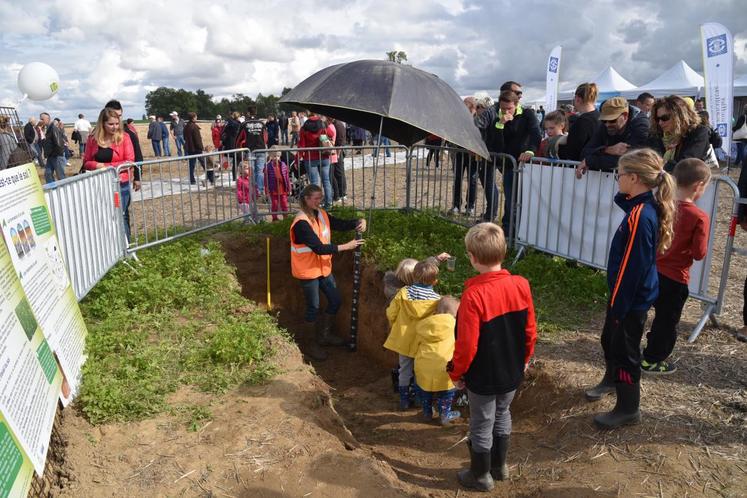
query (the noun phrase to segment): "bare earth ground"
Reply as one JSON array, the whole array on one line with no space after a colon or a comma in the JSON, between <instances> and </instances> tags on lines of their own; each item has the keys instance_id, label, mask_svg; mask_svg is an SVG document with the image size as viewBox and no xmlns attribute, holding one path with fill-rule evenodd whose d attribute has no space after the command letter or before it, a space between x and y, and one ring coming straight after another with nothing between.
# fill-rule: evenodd
<instances>
[{"instance_id":1,"label":"bare earth ground","mask_svg":"<svg viewBox=\"0 0 747 498\"><path fill-rule=\"evenodd\" d=\"M307 366L293 346L279 345L278 363L283 373L265 386L239 388L217 398L185 390L173 395L172 404L205 404L214 417L195 432L189 432L180 417L166 414L144 422L91 427L75 410L66 410L62 433L67 442L65 461L58 496L324 496L357 497L380 496L473 496L457 487L455 472L469 460L463 440L467 433L466 419L446 428L423 422L416 411L398 412L388 376L395 358L381 348L386 332L379 271L366 267L363 278L359 353L335 351L327 362ZM554 340L541 340L537 348L537 362L512 407L514 426L510 456L512 480L497 485L493 496L744 496L747 485L747 346L730 335L741 325L742 289L747 272L744 258L734 257L719 327L708 325L695 344L686 344L686 336L700 316L700 304L689 302L674 355L680 370L665 378L644 377L642 398L643 424L607 434L597 431L591 422L592 415L613 405L612 397L594 405L583 401L582 391L601 377L601 353L598 344L601 317L579 317L579 330L567 331ZM301 293L289 275L287 242L272 241L273 302L281 323L293 332L300 332ZM254 242L221 237L229 259L235 265L246 296L258 302L265 302L264 250ZM216 190L192 197L193 212L200 195L204 198L194 222L203 223L234 204L233 192ZM710 283L715 293L729 220L731 196L723 195L714 236L716 250ZM142 220L149 219L151 228L185 216L185 204L147 202L140 207ZM404 174L377 177L377 198L404 194ZM369 206L372 181L371 171L347 176L356 187L356 206ZM450 202L449 181L437 181L448 174L432 169L422 179L423 190L442 188L440 206ZM352 259L345 255L335 261L336 276L345 296L350 296ZM737 245L747 248L747 236L738 231ZM350 308L348 302L339 316L343 328ZM301 333L297 337L303 351L307 340Z\"/></svg>"}]
</instances>

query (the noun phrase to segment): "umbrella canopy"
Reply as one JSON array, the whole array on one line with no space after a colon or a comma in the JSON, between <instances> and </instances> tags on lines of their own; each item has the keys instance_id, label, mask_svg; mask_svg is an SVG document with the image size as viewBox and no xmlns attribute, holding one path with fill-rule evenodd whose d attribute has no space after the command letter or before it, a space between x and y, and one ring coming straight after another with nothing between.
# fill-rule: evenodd
<instances>
[{"instance_id":1,"label":"umbrella canopy","mask_svg":"<svg viewBox=\"0 0 747 498\"><path fill-rule=\"evenodd\" d=\"M431 134L486 158L489 154L471 115L456 92L446 83L434 75L410 66L387 61L362 60L327 67L309 77L280 99L280 103L291 103L300 105L320 114L330 116L377 133L382 125L382 134L404 145L410 146Z\"/></svg>"}]
</instances>

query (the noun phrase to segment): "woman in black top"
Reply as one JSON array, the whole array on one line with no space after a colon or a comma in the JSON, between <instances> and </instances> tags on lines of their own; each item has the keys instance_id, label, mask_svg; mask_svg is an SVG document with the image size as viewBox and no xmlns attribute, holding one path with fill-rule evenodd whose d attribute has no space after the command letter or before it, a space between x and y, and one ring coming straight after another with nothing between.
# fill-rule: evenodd
<instances>
[{"instance_id":1,"label":"woman in black top","mask_svg":"<svg viewBox=\"0 0 747 498\"><path fill-rule=\"evenodd\" d=\"M596 109L595 104L598 94L597 84L593 83L583 83L577 87L574 97L574 107L578 114L570 120L570 128L564 144L560 141L559 156L563 160L581 161L581 154L583 149L593 136L599 125L599 111Z\"/></svg>"},{"instance_id":2,"label":"woman in black top","mask_svg":"<svg viewBox=\"0 0 747 498\"><path fill-rule=\"evenodd\" d=\"M656 101L651 112L650 139L650 145L662 155L665 163L664 168L667 172L672 172L676 163L683 159L692 158L703 160L707 159L710 142L709 127L702 124L700 117L689 103L679 96L672 95Z\"/></svg>"}]
</instances>

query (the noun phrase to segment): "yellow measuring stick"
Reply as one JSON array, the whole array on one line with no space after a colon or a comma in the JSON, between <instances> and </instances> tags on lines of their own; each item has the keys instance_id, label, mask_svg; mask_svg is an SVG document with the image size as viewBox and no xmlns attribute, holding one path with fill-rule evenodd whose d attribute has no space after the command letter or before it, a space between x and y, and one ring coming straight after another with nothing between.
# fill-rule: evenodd
<instances>
[{"instance_id":1,"label":"yellow measuring stick","mask_svg":"<svg viewBox=\"0 0 747 498\"><path fill-rule=\"evenodd\" d=\"M267 265L267 306L270 311L272 308L271 299L270 276L270 239L269 236L266 240Z\"/></svg>"}]
</instances>

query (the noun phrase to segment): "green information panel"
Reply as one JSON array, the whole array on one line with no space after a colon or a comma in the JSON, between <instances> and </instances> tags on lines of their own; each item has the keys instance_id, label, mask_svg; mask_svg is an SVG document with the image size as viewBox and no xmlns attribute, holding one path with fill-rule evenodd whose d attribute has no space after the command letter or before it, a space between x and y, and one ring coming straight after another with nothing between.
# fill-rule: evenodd
<instances>
[{"instance_id":1,"label":"green information panel","mask_svg":"<svg viewBox=\"0 0 747 498\"><path fill-rule=\"evenodd\" d=\"M33 226L34 224L34 230L38 236L46 233L51 230L51 225L50 220L46 206L40 206L36 207L32 207L30 210Z\"/></svg>"},{"instance_id":2,"label":"green information panel","mask_svg":"<svg viewBox=\"0 0 747 498\"><path fill-rule=\"evenodd\" d=\"M47 379L50 384L53 382L57 372L57 364L53 354L46 340L43 339L37 350L37 357Z\"/></svg>"},{"instance_id":3,"label":"green information panel","mask_svg":"<svg viewBox=\"0 0 747 498\"><path fill-rule=\"evenodd\" d=\"M15 482L24 460L22 453L16 445L8 429L4 423L0 423L0 497L8 497L11 493Z\"/></svg>"}]
</instances>

